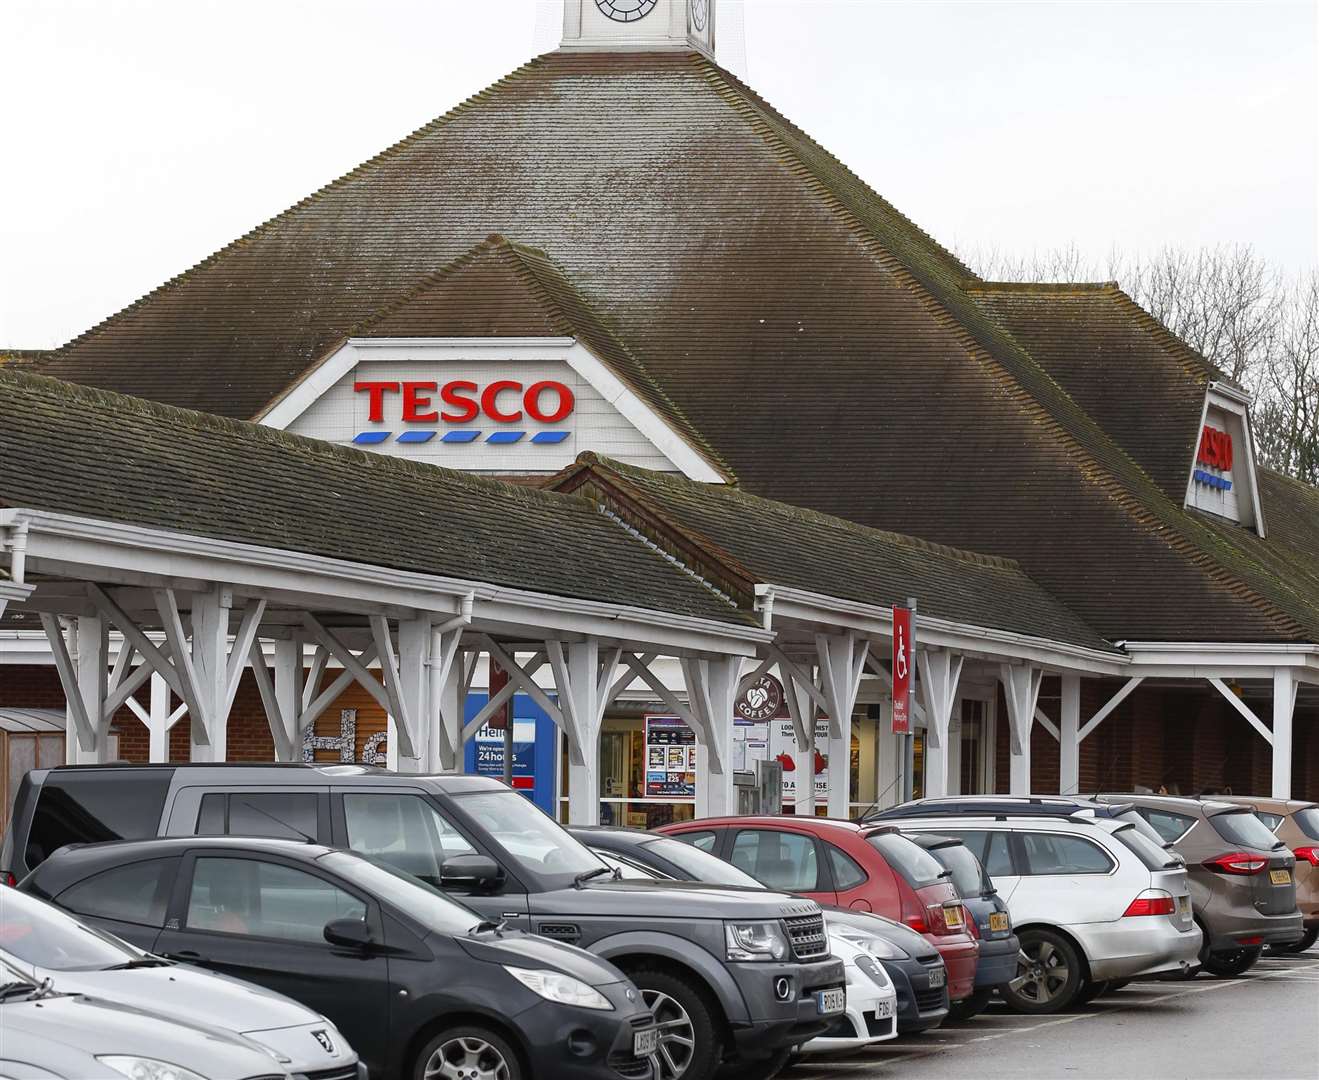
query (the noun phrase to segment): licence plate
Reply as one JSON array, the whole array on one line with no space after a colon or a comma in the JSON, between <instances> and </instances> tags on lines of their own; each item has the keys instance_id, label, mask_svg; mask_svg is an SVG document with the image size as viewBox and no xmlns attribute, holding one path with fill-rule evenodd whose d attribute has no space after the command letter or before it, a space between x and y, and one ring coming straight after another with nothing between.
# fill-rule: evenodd
<instances>
[{"instance_id":1,"label":"licence plate","mask_svg":"<svg viewBox=\"0 0 1319 1080\"><path fill-rule=\"evenodd\" d=\"M658 1046L658 1028L652 1028L634 1033L634 1043L633 1054L637 1057L649 1056L657 1052Z\"/></svg>"},{"instance_id":2,"label":"licence plate","mask_svg":"<svg viewBox=\"0 0 1319 1080\"><path fill-rule=\"evenodd\" d=\"M964 925L963 907L959 904L955 905L948 905L944 907L944 916L946 926L951 929L960 928Z\"/></svg>"},{"instance_id":3,"label":"licence plate","mask_svg":"<svg viewBox=\"0 0 1319 1080\"><path fill-rule=\"evenodd\" d=\"M928 980L929 988L942 988L946 982L946 971L943 967L934 969L929 972Z\"/></svg>"},{"instance_id":4,"label":"licence plate","mask_svg":"<svg viewBox=\"0 0 1319 1080\"><path fill-rule=\"evenodd\" d=\"M839 1013L844 1010L846 1002L845 990L840 988L821 991L817 993L817 1006L819 1015L829 1015Z\"/></svg>"},{"instance_id":5,"label":"licence plate","mask_svg":"<svg viewBox=\"0 0 1319 1080\"><path fill-rule=\"evenodd\" d=\"M887 1000L882 1000L877 1003L876 1010L876 1018L880 1020L893 1018L894 1012L894 1002Z\"/></svg>"},{"instance_id":6,"label":"licence plate","mask_svg":"<svg viewBox=\"0 0 1319 1080\"><path fill-rule=\"evenodd\" d=\"M989 925L991 932L1000 932L1009 930L1009 916L1005 913L999 912L995 912L990 915Z\"/></svg>"},{"instance_id":7,"label":"licence plate","mask_svg":"<svg viewBox=\"0 0 1319 1080\"><path fill-rule=\"evenodd\" d=\"M1287 869L1275 869L1270 872L1270 878L1273 885L1290 885L1292 882L1291 872Z\"/></svg>"}]
</instances>

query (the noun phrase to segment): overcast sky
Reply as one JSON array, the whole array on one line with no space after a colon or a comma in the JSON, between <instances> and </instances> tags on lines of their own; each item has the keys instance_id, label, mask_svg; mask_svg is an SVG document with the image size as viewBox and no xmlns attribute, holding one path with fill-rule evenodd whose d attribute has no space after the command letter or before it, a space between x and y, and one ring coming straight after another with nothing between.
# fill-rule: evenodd
<instances>
[{"instance_id":1,"label":"overcast sky","mask_svg":"<svg viewBox=\"0 0 1319 1080\"><path fill-rule=\"evenodd\" d=\"M963 0L745 0L746 74L757 88L941 241L965 252L994 248L1019 253L1073 243L1100 260L1114 247L1127 251L1246 242L1293 272L1317 266L1319 132L1319 37L1314 0L1094 0ZM0 4L3 85L0 116L0 346L49 348L68 339L514 68L546 40L554 0L3 0Z\"/></svg>"}]
</instances>

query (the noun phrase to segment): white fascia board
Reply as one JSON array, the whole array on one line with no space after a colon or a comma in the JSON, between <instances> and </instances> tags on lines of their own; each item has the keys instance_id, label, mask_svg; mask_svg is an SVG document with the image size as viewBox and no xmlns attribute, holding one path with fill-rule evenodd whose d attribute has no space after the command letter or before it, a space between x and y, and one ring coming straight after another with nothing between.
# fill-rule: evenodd
<instances>
[{"instance_id":1,"label":"white fascia board","mask_svg":"<svg viewBox=\"0 0 1319 1080\"><path fill-rule=\"evenodd\" d=\"M1026 661L1057 671L1072 671L1100 675L1125 675L1129 662L1123 654L932 617L917 611L917 646L932 646L1008 660ZM840 628L892 638L892 610L771 584L756 584L757 607L763 607L762 598L772 597L772 613L775 618L784 617L817 624L823 632Z\"/></svg>"},{"instance_id":2,"label":"white fascia board","mask_svg":"<svg viewBox=\"0 0 1319 1080\"><path fill-rule=\"evenodd\" d=\"M460 609L462 597L473 593L476 605L474 619L516 625L531 638L538 634L584 634L649 646L722 655L754 655L757 644L773 636L755 626L730 624L679 614L501 587L496 585L375 566L302 553L36 510L0 509L0 526L28 522L28 558L46 567L136 583L175 584L179 579L219 584L297 604L316 604L370 612L385 607L454 616Z\"/></svg>"}]
</instances>

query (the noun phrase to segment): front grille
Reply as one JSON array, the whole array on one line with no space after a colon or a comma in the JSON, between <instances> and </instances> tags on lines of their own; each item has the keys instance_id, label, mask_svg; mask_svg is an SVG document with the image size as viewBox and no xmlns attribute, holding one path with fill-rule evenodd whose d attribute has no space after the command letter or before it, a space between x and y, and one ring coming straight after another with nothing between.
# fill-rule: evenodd
<instances>
[{"instance_id":1,"label":"front grille","mask_svg":"<svg viewBox=\"0 0 1319 1080\"><path fill-rule=\"evenodd\" d=\"M612 1071L625 1080L651 1080L653 1069L651 1059L646 1057L639 1058L626 1053L616 1053L609 1057L608 1064Z\"/></svg>"},{"instance_id":2,"label":"front grille","mask_svg":"<svg viewBox=\"0 0 1319 1080\"><path fill-rule=\"evenodd\" d=\"M880 1019L873 1014L866 1014L867 1033L869 1037L874 1038L885 1037L892 1034L895 1021L892 1017Z\"/></svg>"},{"instance_id":3,"label":"front grille","mask_svg":"<svg viewBox=\"0 0 1319 1080\"><path fill-rule=\"evenodd\" d=\"M942 1009L944 1005L945 989L941 987L919 991L914 991L914 996L918 1012L927 1012Z\"/></svg>"},{"instance_id":4,"label":"front grille","mask_svg":"<svg viewBox=\"0 0 1319 1080\"><path fill-rule=\"evenodd\" d=\"M822 915L788 918L784 920L796 959L803 961L823 958L829 955L829 948Z\"/></svg>"},{"instance_id":5,"label":"front grille","mask_svg":"<svg viewBox=\"0 0 1319 1080\"><path fill-rule=\"evenodd\" d=\"M298 1074L306 1080L357 1080L358 1073L356 1066L340 1066L330 1069Z\"/></svg>"}]
</instances>

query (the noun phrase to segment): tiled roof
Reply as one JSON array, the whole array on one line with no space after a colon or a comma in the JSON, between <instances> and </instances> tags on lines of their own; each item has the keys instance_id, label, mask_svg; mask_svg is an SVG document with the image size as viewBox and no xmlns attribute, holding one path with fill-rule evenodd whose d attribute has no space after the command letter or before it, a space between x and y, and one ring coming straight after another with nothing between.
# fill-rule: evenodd
<instances>
[{"instance_id":1,"label":"tiled roof","mask_svg":"<svg viewBox=\"0 0 1319 1080\"><path fill-rule=\"evenodd\" d=\"M1277 575L1275 560L1246 535L1183 509L1176 474L1189 466L1196 433L1184 418L1200 406L1196 364L1115 299L1055 293L1056 309L987 285L748 88L699 55L555 53L534 61L66 346L44 369L64 377L233 416L252 416L354 328L411 295L419 283L497 232L549 253L546 262L611 338L656 384L655 406L689 422L748 491L880 528L1010 557L1099 632L1111 638L1319 641L1319 602ZM1083 371L1096 355L1150 368L1119 376L1162 402L1140 406L1169 420L1157 436ZM1296 547L1296 558L1319 568L1319 539ZM433 326L471 324L456 312Z\"/></svg>"},{"instance_id":2,"label":"tiled roof","mask_svg":"<svg viewBox=\"0 0 1319 1080\"><path fill-rule=\"evenodd\" d=\"M710 562L697 567L704 576L728 587L749 607L754 584L772 584L884 608L917 596L922 614L962 623L1103 650L1112 648L1103 638L1025 574L1015 561L966 551L862 526L836 517L756 496L726 485L701 483L585 454L553 482L554 487L589 494L656 543L689 562L705 551Z\"/></svg>"},{"instance_id":3,"label":"tiled roof","mask_svg":"<svg viewBox=\"0 0 1319 1080\"><path fill-rule=\"evenodd\" d=\"M586 500L338 446L239 421L219 418L0 368L0 506L32 508L533 591L741 624L750 619L680 568L635 539Z\"/></svg>"}]
</instances>

